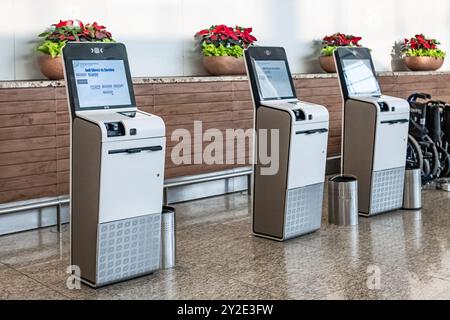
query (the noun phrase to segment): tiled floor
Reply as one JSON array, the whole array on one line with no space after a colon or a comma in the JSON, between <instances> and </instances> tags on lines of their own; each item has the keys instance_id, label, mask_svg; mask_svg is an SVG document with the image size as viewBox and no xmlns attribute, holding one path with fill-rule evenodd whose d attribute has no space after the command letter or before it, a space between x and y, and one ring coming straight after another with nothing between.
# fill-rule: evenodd
<instances>
[{"instance_id":1,"label":"tiled floor","mask_svg":"<svg viewBox=\"0 0 450 320\"><path fill-rule=\"evenodd\" d=\"M250 236L251 221L249 211L250 198L244 194L237 194L177 205L177 268L170 270L161 271L149 276L95 290L83 286L81 290L69 290L66 286L68 260L69 235L66 230L61 236L46 229L0 237L0 298L55 299L280 299L450 299L450 193L427 189L423 194L424 209L420 212L399 211L370 218L360 218L360 226L343 228L327 225L325 213L322 229L318 232L284 243L279 243ZM376 283L370 276L380 275L379 290L368 289L368 281L371 287Z\"/></svg>"}]
</instances>

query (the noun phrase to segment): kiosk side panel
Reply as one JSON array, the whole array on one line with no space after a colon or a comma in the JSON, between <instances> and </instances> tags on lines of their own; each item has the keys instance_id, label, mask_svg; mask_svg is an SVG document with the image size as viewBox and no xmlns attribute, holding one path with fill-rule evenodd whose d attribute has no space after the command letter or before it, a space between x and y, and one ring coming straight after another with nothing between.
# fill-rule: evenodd
<instances>
[{"instance_id":1,"label":"kiosk side panel","mask_svg":"<svg viewBox=\"0 0 450 320\"><path fill-rule=\"evenodd\" d=\"M71 210L72 232L72 264L79 266L81 270L81 277L86 280L94 284L96 283L96 270L97 242L99 202L100 178L101 152L101 133L100 128L96 125L76 117L73 122L72 147L72 206Z\"/></svg>"},{"instance_id":2,"label":"kiosk side panel","mask_svg":"<svg viewBox=\"0 0 450 320\"><path fill-rule=\"evenodd\" d=\"M344 123L343 156L343 174L350 174L356 176L358 180L358 191L359 211L368 214L370 211L370 205L371 185L373 166L373 161L375 141L377 112L376 107L369 103L365 103L360 101L348 100L345 105L344 110Z\"/></svg>"},{"instance_id":3,"label":"kiosk side panel","mask_svg":"<svg viewBox=\"0 0 450 320\"><path fill-rule=\"evenodd\" d=\"M255 167L255 183L253 221L253 230L255 234L278 239L283 240L284 232L285 210L286 204L287 182L289 155L289 149L291 133L291 117L288 112L269 108L261 106L257 110L257 133L261 129L267 129L270 137L270 129L278 129L280 138L279 145L279 169L276 175L261 175L261 168L264 168L260 161L259 156L257 156L257 163ZM272 150L268 147L268 153L271 154Z\"/></svg>"}]
</instances>

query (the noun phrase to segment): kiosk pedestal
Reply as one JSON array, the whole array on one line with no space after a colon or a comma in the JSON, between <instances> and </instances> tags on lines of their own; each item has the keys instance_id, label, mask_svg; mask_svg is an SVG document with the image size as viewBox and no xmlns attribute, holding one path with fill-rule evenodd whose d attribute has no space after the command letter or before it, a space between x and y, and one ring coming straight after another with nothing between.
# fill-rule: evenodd
<instances>
[{"instance_id":1,"label":"kiosk pedestal","mask_svg":"<svg viewBox=\"0 0 450 320\"><path fill-rule=\"evenodd\" d=\"M71 133L71 264L80 267L82 281L90 286L98 287L150 273L160 268L161 221L165 149L165 127L161 118L137 110L124 46L120 44L99 44L69 43L64 49L64 59L70 109L72 114Z\"/></svg>"}]
</instances>

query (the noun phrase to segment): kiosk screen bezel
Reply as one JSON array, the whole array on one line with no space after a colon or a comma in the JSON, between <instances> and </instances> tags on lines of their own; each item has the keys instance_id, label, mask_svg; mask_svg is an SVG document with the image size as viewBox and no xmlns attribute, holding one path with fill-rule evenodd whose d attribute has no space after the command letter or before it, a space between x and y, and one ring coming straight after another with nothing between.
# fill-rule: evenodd
<instances>
[{"instance_id":1,"label":"kiosk screen bezel","mask_svg":"<svg viewBox=\"0 0 450 320\"><path fill-rule=\"evenodd\" d=\"M245 56L249 79L251 84L251 88L253 95L253 97L256 108L260 106L262 101L267 101L288 100L297 99L296 91L295 88L285 50L281 47L250 47L245 50ZM257 75L255 63L256 60L265 61L284 61L289 78L292 94L291 96L286 97L268 98L264 98L260 88L259 82L257 80Z\"/></svg>"},{"instance_id":2,"label":"kiosk screen bezel","mask_svg":"<svg viewBox=\"0 0 450 320\"><path fill-rule=\"evenodd\" d=\"M100 110L109 109L114 109L135 108L136 104L133 87L133 85L126 49L124 45L120 43L90 43L70 42L66 44L63 50L63 55L68 96L71 111L73 116L78 111ZM73 61L80 61L82 60L122 60L124 65L130 99L130 104L124 105L101 106L89 107L80 107L73 65Z\"/></svg>"},{"instance_id":3,"label":"kiosk screen bezel","mask_svg":"<svg viewBox=\"0 0 450 320\"><path fill-rule=\"evenodd\" d=\"M344 69L343 60L368 60L370 63L371 69L378 86L378 91L370 93L362 93L354 96L381 96L381 91L380 87L371 55L369 48L360 47L350 48L346 48L342 47L337 49L334 54L339 78L343 95L345 101L350 98L349 93L348 84L345 77L344 73Z\"/></svg>"}]
</instances>

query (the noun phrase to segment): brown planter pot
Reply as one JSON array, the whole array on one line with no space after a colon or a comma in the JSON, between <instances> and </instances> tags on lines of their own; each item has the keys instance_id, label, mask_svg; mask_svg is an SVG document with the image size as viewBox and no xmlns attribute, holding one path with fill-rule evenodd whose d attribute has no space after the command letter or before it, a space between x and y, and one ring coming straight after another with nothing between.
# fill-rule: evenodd
<instances>
[{"instance_id":1,"label":"brown planter pot","mask_svg":"<svg viewBox=\"0 0 450 320\"><path fill-rule=\"evenodd\" d=\"M60 80L64 79L64 75L62 58L60 57L53 58L49 55L45 55L43 54L38 56L38 64L42 73L49 79L52 80Z\"/></svg>"},{"instance_id":2,"label":"brown planter pot","mask_svg":"<svg viewBox=\"0 0 450 320\"><path fill-rule=\"evenodd\" d=\"M444 58L424 57L405 57L405 63L408 68L413 71L435 71L441 68L444 62Z\"/></svg>"},{"instance_id":3,"label":"brown planter pot","mask_svg":"<svg viewBox=\"0 0 450 320\"><path fill-rule=\"evenodd\" d=\"M330 73L335 73L337 72L335 63L334 58L333 56L321 56L320 55L319 60L320 65L325 72Z\"/></svg>"},{"instance_id":4,"label":"brown planter pot","mask_svg":"<svg viewBox=\"0 0 450 320\"><path fill-rule=\"evenodd\" d=\"M241 58L230 57L226 56L222 57L210 56L203 56L203 64L206 70L212 75L245 75L246 73L245 65L243 57Z\"/></svg>"}]
</instances>

